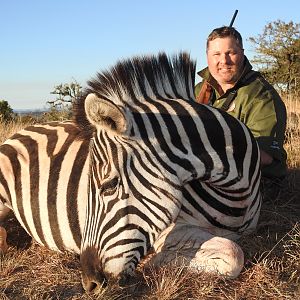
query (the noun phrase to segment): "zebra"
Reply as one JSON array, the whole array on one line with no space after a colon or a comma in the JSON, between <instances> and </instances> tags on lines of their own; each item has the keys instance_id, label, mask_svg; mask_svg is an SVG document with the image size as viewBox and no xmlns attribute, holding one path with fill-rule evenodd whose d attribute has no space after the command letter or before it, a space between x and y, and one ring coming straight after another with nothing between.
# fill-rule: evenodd
<instances>
[{"instance_id":1,"label":"zebra","mask_svg":"<svg viewBox=\"0 0 300 300\"><path fill-rule=\"evenodd\" d=\"M214 108L196 103L194 97L195 63L186 52L171 56L161 53L157 55L139 56L117 62L112 68L95 75L74 105L74 121L29 126L11 137L0 148L0 220L5 218L8 208L12 209L20 223L37 242L53 250L62 251L66 250L80 254L83 285L86 291L96 291L107 279L114 278L125 280L134 273L136 266L152 247L158 252L156 263L162 263L174 259L174 254L179 253L186 257L190 266L235 277L240 273L243 263L243 252L233 240L255 229L259 217L261 202L260 185L260 158L257 143L248 128L239 121L226 113ZM233 258L231 270L223 270L224 262L219 265L211 250L218 253L220 260L224 260L225 247ZM187 254L189 247L195 250L193 255ZM188 236L192 241L192 245L188 247ZM175 247L181 244L181 250Z\"/></svg>"}]
</instances>

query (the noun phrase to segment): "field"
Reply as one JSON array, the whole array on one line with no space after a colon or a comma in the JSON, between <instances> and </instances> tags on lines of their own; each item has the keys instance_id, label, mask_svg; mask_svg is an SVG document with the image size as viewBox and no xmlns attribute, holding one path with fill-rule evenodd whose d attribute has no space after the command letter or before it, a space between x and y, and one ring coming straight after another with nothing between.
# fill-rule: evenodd
<instances>
[{"instance_id":1,"label":"field","mask_svg":"<svg viewBox=\"0 0 300 300\"><path fill-rule=\"evenodd\" d=\"M241 300L256 299L300 299L300 125L300 101L285 99L288 110L288 124L285 146L288 153L288 161L289 173L278 196L268 202L263 203L260 219L256 232L249 236L244 237L239 243L245 253L245 266L240 276L234 280L227 280L218 276L199 273L195 273L182 266L171 266L158 269L144 269L140 265L135 282L124 288L112 283L98 295L89 295L83 292L80 280L80 267L78 257L67 253L57 253L44 248L35 243L18 224L12 214L5 223L8 233L9 248L7 253L0 257L0 299L143 299L147 300L154 299L164 300L175 299L237 299ZM0 142L25 125L19 121L9 124L0 124Z\"/></svg>"}]
</instances>

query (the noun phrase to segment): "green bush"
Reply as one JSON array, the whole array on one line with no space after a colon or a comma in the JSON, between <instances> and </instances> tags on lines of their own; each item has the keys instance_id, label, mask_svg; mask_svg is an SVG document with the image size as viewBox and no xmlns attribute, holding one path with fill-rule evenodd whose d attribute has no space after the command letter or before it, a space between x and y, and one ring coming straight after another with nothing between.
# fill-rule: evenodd
<instances>
[{"instance_id":1,"label":"green bush","mask_svg":"<svg viewBox=\"0 0 300 300\"><path fill-rule=\"evenodd\" d=\"M14 119L15 119L16 115L13 111L13 110L10 106L6 100L0 100L0 121L4 122L8 122Z\"/></svg>"}]
</instances>

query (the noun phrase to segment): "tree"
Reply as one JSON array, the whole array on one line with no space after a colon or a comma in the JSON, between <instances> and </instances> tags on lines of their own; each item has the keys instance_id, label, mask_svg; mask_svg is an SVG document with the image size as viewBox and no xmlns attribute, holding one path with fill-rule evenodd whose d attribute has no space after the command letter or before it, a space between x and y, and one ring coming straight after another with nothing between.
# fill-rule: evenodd
<instances>
[{"instance_id":1,"label":"tree","mask_svg":"<svg viewBox=\"0 0 300 300\"><path fill-rule=\"evenodd\" d=\"M262 34L258 35L258 37L250 37L249 39L254 45L255 49L258 54L252 61L252 63L256 64L260 72L265 76L268 81L278 88L281 92L298 93L300 92L300 24L292 22L286 23L278 19L277 21L271 22L266 25Z\"/></svg>"},{"instance_id":2,"label":"tree","mask_svg":"<svg viewBox=\"0 0 300 300\"><path fill-rule=\"evenodd\" d=\"M50 106L50 110L43 115L43 119L50 121L60 121L70 119L72 115L72 111L71 109L73 104L78 97L81 93L82 88L78 82L74 81L74 82L64 84L60 84L54 87L54 90L50 93L57 95L56 99L48 101L47 102Z\"/></svg>"},{"instance_id":3,"label":"tree","mask_svg":"<svg viewBox=\"0 0 300 300\"><path fill-rule=\"evenodd\" d=\"M77 98L80 94L82 88L78 82L75 81L70 83L65 84L61 84L54 87L54 90L50 93L57 95L56 99L51 101L47 101L48 104L50 104L51 108L62 109L68 107L73 104L73 103Z\"/></svg>"},{"instance_id":4,"label":"tree","mask_svg":"<svg viewBox=\"0 0 300 300\"><path fill-rule=\"evenodd\" d=\"M0 120L6 122L10 121L14 119L16 115L13 111L13 110L10 106L6 100L0 100Z\"/></svg>"}]
</instances>

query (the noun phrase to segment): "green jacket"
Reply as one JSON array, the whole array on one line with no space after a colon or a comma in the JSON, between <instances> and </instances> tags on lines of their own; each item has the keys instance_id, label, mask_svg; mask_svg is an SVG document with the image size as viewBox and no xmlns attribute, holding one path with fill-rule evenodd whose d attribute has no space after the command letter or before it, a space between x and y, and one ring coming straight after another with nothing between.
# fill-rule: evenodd
<instances>
[{"instance_id":1,"label":"green jacket","mask_svg":"<svg viewBox=\"0 0 300 300\"><path fill-rule=\"evenodd\" d=\"M241 76L236 85L221 96L217 91L217 83L209 72L208 68L203 69L198 73L204 80L196 85L195 90L195 95L198 102L204 102L198 98L201 89L210 90L210 95L209 104L217 108L221 108L230 93L234 94L233 99L228 109L225 109L228 113L240 120L249 128L257 140L259 147L273 157L273 164L262 167L262 175L266 177L275 178L286 176L286 160L287 156L283 147L287 118L285 105L273 86L266 81L259 72L253 71L250 63L245 56L245 66ZM204 88L205 84L208 88Z\"/></svg>"}]
</instances>

